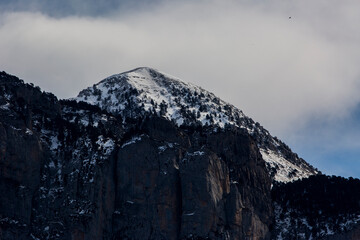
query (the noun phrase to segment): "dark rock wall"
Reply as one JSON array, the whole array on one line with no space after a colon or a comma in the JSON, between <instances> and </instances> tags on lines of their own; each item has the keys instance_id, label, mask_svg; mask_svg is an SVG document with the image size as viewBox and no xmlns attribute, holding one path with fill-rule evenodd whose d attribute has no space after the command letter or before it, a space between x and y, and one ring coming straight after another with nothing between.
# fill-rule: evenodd
<instances>
[{"instance_id":1,"label":"dark rock wall","mask_svg":"<svg viewBox=\"0 0 360 240\"><path fill-rule=\"evenodd\" d=\"M265 171L265 166L256 146L248 136L235 130L216 133L209 131L190 133L186 131L162 131L169 128L171 123L156 119L148 122L141 132L119 150L117 166L117 185L116 212L114 230L118 238L151 239L268 239L272 213L270 195L270 180Z\"/></svg>"},{"instance_id":2,"label":"dark rock wall","mask_svg":"<svg viewBox=\"0 0 360 240\"><path fill-rule=\"evenodd\" d=\"M23 235L30 224L31 218L32 200L35 192L39 186L40 178L40 169L43 160L42 155L42 149L36 136L22 133L10 127L0 124L0 199L0 206L3 225L0 228L0 239L23 239Z\"/></svg>"},{"instance_id":3,"label":"dark rock wall","mask_svg":"<svg viewBox=\"0 0 360 240\"><path fill-rule=\"evenodd\" d=\"M0 239L27 239L26 235L30 226L32 217L33 199L35 194L39 187L41 170L44 160L43 146L40 142L39 136L33 133L32 124L32 115L34 111L47 111L50 115L55 113L60 109L55 107L57 100L50 94L42 94L40 90L29 85L26 85L17 78L0 73L0 105L5 106L1 108L0 115L0 221Z\"/></svg>"}]
</instances>

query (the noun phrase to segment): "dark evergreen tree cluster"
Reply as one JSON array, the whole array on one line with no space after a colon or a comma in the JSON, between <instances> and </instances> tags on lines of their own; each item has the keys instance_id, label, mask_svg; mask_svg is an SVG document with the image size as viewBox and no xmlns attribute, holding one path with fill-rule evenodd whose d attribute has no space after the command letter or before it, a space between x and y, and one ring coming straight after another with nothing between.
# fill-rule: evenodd
<instances>
[{"instance_id":1,"label":"dark evergreen tree cluster","mask_svg":"<svg viewBox=\"0 0 360 240\"><path fill-rule=\"evenodd\" d=\"M276 205L280 206L280 210L277 221L283 221L286 217L290 217L292 227L289 231L299 230L303 225L302 219L306 219L308 226L308 230L311 231L312 237L321 237L329 231L335 233L345 231L351 228L353 224L356 224L357 219L360 214L360 179L346 178L335 176L315 175L308 178L289 183L278 183L273 186L272 191L272 198Z\"/></svg>"},{"instance_id":2,"label":"dark evergreen tree cluster","mask_svg":"<svg viewBox=\"0 0 360 240\"><path fill-rule=\"evenodd\" d=\"M100 113L109 114L106 110L104 110L99 107L95 105L92 105L88 103L82 101L78 102L74 100L60 100L59 103L63 106L67 106L72 108L77 109L87 110L92 112L102 114Z\"/></svg>"},{"instance_id":3,"label":"dark evergreen tree cluster","mask_svg":"<svg viewBox=\"0 0 360 240\"><path fill-rule=\"evenodd\" d=\"M304 214L314 217L327 216L332 216L340 214L360 213L360 179L346 178L336 176L316 175L305 179L286 184L280 184L273 186L272 193L273 200L287 208L301 209Z\"/></svg>"}]
</instances>

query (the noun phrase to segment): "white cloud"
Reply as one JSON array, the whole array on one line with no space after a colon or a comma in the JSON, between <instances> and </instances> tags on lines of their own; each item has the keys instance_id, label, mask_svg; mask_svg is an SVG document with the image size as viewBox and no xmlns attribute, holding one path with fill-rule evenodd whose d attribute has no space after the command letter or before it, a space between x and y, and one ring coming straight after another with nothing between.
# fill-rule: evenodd
<instances>
[{"instance_id":1,"label":"white cloud","mask_svg":"<svg viewBox=\"0 0 360 240\"><path fill-rule=\"evenodd\" d=\"M301 128L307 120L316 117L336 119L341 115L346 115L359 101L359 81L360 69L357 64L360 59L360 48L358 44L360 38L359 17L356 10L360 8L360 2L354 1L274 1L270 3L263 1L215 1L181 2L169 2L147 11L146 9L99 18L83 17L71 17L56 19L37 13L11 13L3 14L0 19L0 65L3 70L21 77L63 98L75 96L80 90L99 81L107 76L141 66L150 66L200 85L237 106L276 135L284 136L291 127Z\"/></svg>"}]
</instances>

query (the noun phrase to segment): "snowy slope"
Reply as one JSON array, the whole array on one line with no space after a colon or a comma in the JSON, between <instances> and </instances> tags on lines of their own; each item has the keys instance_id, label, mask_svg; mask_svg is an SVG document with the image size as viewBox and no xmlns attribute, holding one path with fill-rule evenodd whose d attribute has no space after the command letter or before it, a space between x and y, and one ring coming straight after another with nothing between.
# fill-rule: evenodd
<instances>
[{"instance_id":1,"label":"snowy slope","mask_svg":"<svg viewBox=\"0 0 360 240\"><path fill-rule=\"evenodd\" d=\"M80 92L76 100L86 102L99 107L115 114L119 114L125 118L136 118L151 113L160 115L178 125L208 125L223 128L228 124L245 129L254 137L261 151L262 156L267 163L270 175L277 181L286 182L310 176L317 173L317 171L291 151L286 145L279 140L271 136L268 131L248 117L239 109L223 101L211 93L199 87L153 69L142 67L124 73L113 75L90 87Z\"/></svg>"},{"instance_id":2,"label":"snowy slope","mask_svg":"<svg viewBox=\"0 0 360 240\"><path fill-rule=\"evenodd\" d=\"M196 121L201 122L202 125L209 124L214 124L224 128L226 123L237 125L237 120L246 117L241 111L217 98L214 94L210 93L199 87L182 81L148 68L139 68L132 71L112 76L102 81L98 84L81 92L76 100L83 101L96 105L111 112L119 113L124 116L128 117L132 117L145 112L155 112L159 113L167 119L175 121L178 125L190 123Z\"/></svg>"}]
</instances>

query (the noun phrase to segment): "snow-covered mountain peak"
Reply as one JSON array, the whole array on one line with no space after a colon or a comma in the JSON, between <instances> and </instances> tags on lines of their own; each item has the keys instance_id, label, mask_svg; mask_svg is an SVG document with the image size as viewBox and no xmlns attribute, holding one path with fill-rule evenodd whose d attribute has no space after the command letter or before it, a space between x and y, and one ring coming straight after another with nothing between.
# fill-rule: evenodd
<instances>
[{"instance_id":1,"label":"snow-covered mountain peak","mask_svg":"<svg viewBox=\"0 0 360 240\"><path fill-rule=\"evenodd\" d=\"M163 72L157 69L149 67L139 67L132 70L118 74L112 76L124 75L133 76L136 78L137 77L148 77L147 80L157 80L155 79L159 76L162 76L167 78L167 80L171 80L181 82L185 84L185 85L189 84L176 77L169 74Z\"/></svg>"},{"instance_id":2,"label":"snow-covered mountain peak","mask_svg":"<svg viewBox=\"0 0 360 240\"><path fill-rule=\"evenodd\" d=\"M241 126L238 121L245 117L242 112L233 106L224 102L211 93L193 84L185 82L179 79L151 68L144 67L111 76L97 84L80 92L76 101L84 101L98 106L111 112L120 114L125 117L134 117L148 113L155 113L175 122L178 125L187 124L216 125L223 128L226 124Z\"/></svg>"},{"instance_id":3,"label":"snow-covered mountain peak","mask_svg":"<svg viewBox=\"0 0 360 240\"><path fill-rule=\"evenodd\" d=\"M137 118L151 114L155 114L174 122L178 126L182 125L191 126L197 125L206 126L206 125L223 128L227 125L230 125L244 129L255 139L262 155L268 166L269 172L276 181L286 182L309 176L318 173L309 164L292 152L286 145L276 138L272 137L268 131L248 117L239 109L223 101L210 92L202 88L151 68L142 67L123 73L113 75L90 87L80 92L76 100L86 102L99 107L115 114L121 115L124 119L129 118Z\"/></svg>"}]
</instances>

